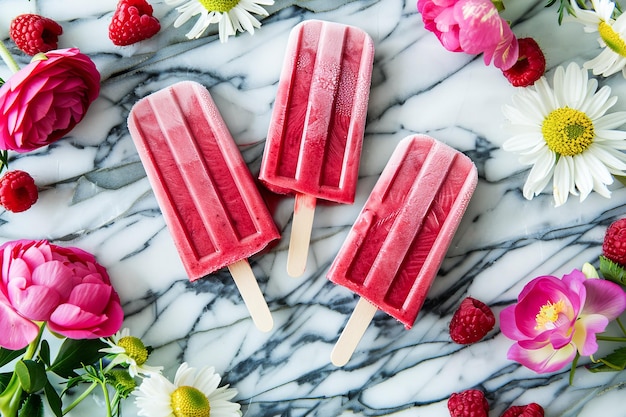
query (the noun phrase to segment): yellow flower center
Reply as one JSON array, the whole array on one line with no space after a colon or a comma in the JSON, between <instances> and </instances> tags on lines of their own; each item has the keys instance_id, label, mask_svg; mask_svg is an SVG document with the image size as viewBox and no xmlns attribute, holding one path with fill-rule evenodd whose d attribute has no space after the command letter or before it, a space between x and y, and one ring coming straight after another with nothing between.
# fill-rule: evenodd
<instances>
[{"instance_id":1,"label":"yellow flower center","mask_svg":"<svg viewBox=\"0 0 626 417\"><path fill-rule=\"evenodd\" d=\"M601 37L609 49L622 56L626 57L626 43L619 33L614 30L612 26L604 21L601 21L598 26L598 30Z\"/></svg>"},{"instance_id":2,"label":"yellow flower center","mask_svg":"<svg viewBox=\"0 0 626 417\"><path fill-rule=\"evenodd\" d=\"M563 107L552 111L544 120L542 126L542 133L548 147L553 151L560 155L573 156L584 152L592 143L595 136L595 131L593 122L584 112L567 107Z\"/></svg>"},{"instance_id":3,"label":"yellow flower center","mask_svg":"<svg viewBox=\"0 0 626 417\"><path fill-rule=\"evenodd\" d=\"M558 319L559 315L565 308L565 304L561 299L557 303L553 303L549 301L541 307L539 312L536 316L536 324L535 329L539 330L544 328L548 325L554 323Z\"/></svg>"},{"instance_id":4,"label":"yellow flower center","mask_svg":"<svg viewBox=\"0 0 626 417\"><path fill-rule=\"evenodd\" d=\"M209 11L222 12L222 13L227 12L234 8L239 2L239 0L198 0L205 9Z\"/></svg>"},{"instance_id":5,"label":"yellow flower center","mask_svg":"<svg viewBox=\"0 0 626 417\"><path fill-rule=\"evenodd\" d=\"M125 349L126 353L131 359L135 360L136 364L139 366L143 365L146 361L148 357L148 352L143 343L139 338L131 336L122 337L118 342L117 345Z\"/></svg>"},{"instance_id":6,"label":"yellow flower center","mask_svg":"<svg viewBox=\"0 0 626 417\"><path fill-rule=\"evenodd\" d=\"M201 391L194 387L188 386L180 386L171 395L171 408L175 417L210 417L210 404L208 399Z\"/></svg>"}]
</instances>

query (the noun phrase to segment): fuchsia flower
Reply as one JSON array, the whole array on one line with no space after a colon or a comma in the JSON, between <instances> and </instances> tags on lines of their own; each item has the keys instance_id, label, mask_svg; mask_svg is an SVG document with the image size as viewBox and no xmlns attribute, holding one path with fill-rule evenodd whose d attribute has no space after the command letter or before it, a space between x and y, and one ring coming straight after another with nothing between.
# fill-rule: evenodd
<instances>
[{"instance_id":1,"label":"fuchsia flower","mask_svg":"<svg viewBox=\"0 0 626 417\"><path fill-rule=\"evenodd\" d=\"M100 75L92 60L75 48L49 51L42 60L36 57L27 65L10 77L0 89L0 149L27 152L49 144L64 136L82 120L90 105L99 96L100 86Z\"/></svg>"},{"instance_id":2,"label":"fuchsia flower","mask_svg":"<svg viewBox=\"0 0 626 417\"><path fill-rule=\"evenodd\" d=\"M472 54L484 53L484 61L487 66L493 61L494 65L503 70L509 69L516 63L518 56L518 44L516 38L507 22L501 18L491 0L418 0L417 5L426 29L434 33L445 48L450 51Z\"/></svg>"},{"instance_id":3,"label":"fuchsia flower","mask_svg":"<svg viewBox=\"0 0 626 417\"><path fill-rule=\"evenodd\" d=\"M503 335L517 342L509 349L507 357L539 373L553 372L562 368L573 360L578 350L579 355L588 356L594 354L598 349L596 334L604 331L609 322L619 316L626 307L626 294L620 286L612 282L597 278L588 278L578 269L560 279L553 276L542 276L534 279L526 285L519 295L517 303L504 309L500 314L501 328Z\"/></svg>"},{"instance_id":4,"label":"fuchsia flower","mask_svg":"<svg viewBox=\"0 0 626 417\"><path fill-rule=\"evenodd\" d=\"M60 247L45 241L18 240L5 243L0 248L0 346L14 350L24 347L35 339L39 330L38 322L46 322L51 331L73 339L88 339L111 336L120 329L123 319L123 313L118 295L112 287L106 269L95 261L94 256L78 248Z\"/></svg>"}]
</instances>

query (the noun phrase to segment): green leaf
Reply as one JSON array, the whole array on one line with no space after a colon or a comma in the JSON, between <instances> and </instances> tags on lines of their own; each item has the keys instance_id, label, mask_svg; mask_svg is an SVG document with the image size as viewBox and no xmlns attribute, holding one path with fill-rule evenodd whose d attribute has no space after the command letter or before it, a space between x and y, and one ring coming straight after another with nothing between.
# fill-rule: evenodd
<instances>
[{"instance_id":1,"label":"green leaf","mask_svg":"<svg viewBox=\"0 0 626 417\"><path fill-rule=\"evenodd\" d=\"M593 362L595 363L589 365L588 368L591 372L612 372L621 371L626 368L626 347L622 347L615 350L610 354L603 358L597 359Z\"/></svg>"},{"instance_id":2,"label":"green leaf","mask_svg":"<svg viewBox=\"0 0 626 417\"><path fill-rule=\"evenodd\" d=\"M51 362L50 349L49 343L45 340L44 339L41 343L39 353L39 357L46 366L50 366Z\"/></svg>"},{"instance_id":3,"label":"green leaf","mask_svg":"<svg viewBox=\"0 0 626 417\"><path fill-rule=\"evenodd\" d=\"M34 394L28 396L21 407L18 413L18 417L43 417L43 404L40 396Z\"/></svg>"},{"instance_id":4,"label":"green leaf","mask_svg":"<svg viewBox=\"0 0 626 417\"><path fill-rule=\"evenodd\" d=\"M26 346L25 348L15 351L4 348L0 348L0 367L1 367L7 364L13 360L19 357L26 351Z\"/></svg>"},{"instance_id":5,"label":"green leaf","mask_svg":"<svg viewBox=\"0 0 626 417\"><path fill-rule=\"evenodd\" d=\"M44 392L46 396L50 408L56 417L60 417L63 415L62 406L62 402L60 397L57 392L54 388L49 381L48 381L44 387Z\"/></svg>"},{"instance_id":6,"label":"green leaf","mask_svg":"<svg viewBox=\"0 0 626 417\"><path fill-rule=\"evenodd\" d=\"M8 386L13 374L12 372L8 372L4 373L0 373L0 393L4 392L4 391L7 387Z\"/></svg>"},{"instance_id":7,"label":"green leaf","mask_svg":"<svg viewBox=\"0 0 626 417\"><path fill-rule=\"evenodd\" d=\"M47 381L46 371L42 363L32 360L21 360L15 364L15 372L17 375L23 390L28 393L35 393L43 388Z\"/></svg>"},{"instance_id":8,"label":"green leaf","mask_svg":"<svg viewBox=\"0 0 626 417\"><path fill-rule=\"evenodd\" d=\"M607 258L604 256L599 256L599 268L602 275L605 279L615 282L622 285L626 285L626 270L620 265Z\"/></svg>"},{"instance_id":9,"label":"green leaf","mask_svg":"<svg viewBox=\"0 0 626 417\"><path fill-rule=\"evenodd\" d=\"M105 353L99 352L99 350L108 346L107 344L98 339L88 339L76 340L67 338L62 344L57 356L50 367L51 371L64 378L70 378L78 375L75 370L80 369L85 365L93 364L106 355Z\"/></svg>"}]
</instances>

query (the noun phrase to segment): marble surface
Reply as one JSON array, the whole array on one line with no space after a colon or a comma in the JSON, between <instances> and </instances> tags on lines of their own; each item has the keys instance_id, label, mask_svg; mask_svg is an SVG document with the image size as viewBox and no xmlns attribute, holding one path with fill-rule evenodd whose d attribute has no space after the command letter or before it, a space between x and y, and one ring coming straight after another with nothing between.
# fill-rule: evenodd
<instances>
[{"instance_id":1,"label":"marble surface","mask_svg":"<svg viewBox=\"0 0 626 417\"><path fill-rule=\"evenodd\" d=\"M507 138L501 108L515 92L497 68L484 66L482 58L444 51L434 35L424 29L414 1L389 0L277 2L255 35L241 34L221 44L214 33L191 42L184 37L189 25L176 30L172 25L177 13L161 2L151 1L164 28L155 38L127 48L114 47L106 33L117 0L0 0L0 32L6 45L18 54L7 34L10 19L20 13L33 11L57 20L64 28L59 47L78 47L95 61L102 75L102 91L83 122L64 139L48 147L23 155L12 155L11 168L29 170L41 189L40 201L24 214L0 213L0 239L41 238L91 251L108 268L126 313L125 326L156 349L148 363L164 365L169 377L183 360L197 367L212 365L239 393L236 399L246 416L447 416L446 400L452 392L477 387L487 392L492 416L499 416L508 405L539 402L550 416L623 416L623 374L592 374L580 367L571 386L567 371L538 375L505 358L510 343L496 327L481 343L463 347L450 341L447 325L460 300L469 294L489 304L497 314L514 301L524 284L537 275L566 273L597 258L606 225L625 214L626 189L614 184L611 200L594 194L581 204L575 197L556 209L549 193L527 202L520 192L527 173L514 156L499 148ZM368 31L375 44L374 70L356 201L353 206L321 205L316 212L307 271L302 278L290 278L284 270L294 198L267 195L276 223L285 237L268 252L250 259L276 324L269 334L256 330L226 269L192 283L188 281L128 131L125 120L132 105L146 95L181 80L194 80L208 87L252 171L258 173L288 33L300 21L313 18L351 24ZM426 133L468 154L479 168L478 187L414 327L410 330L378 311L349 363L341 369L330 364L329 354L357 301L352 293L329 282L324 275L398 140L412 133ZM534 36L547 56L548 76L557 65L587 60L599 52L595 36L584 34L580 24L566 23L558 27L556 7L546 9L544 0L504 2L516 36ZM620 74L599 82L611 86L620 99L614 110L626 110L626 82ZM71 416L95 415L96 398L87 400ZM132 401L125 401L124 415L136 415ZM0 76L9 77L9 69L0 65Z\"/></svg>"}]
</instances>

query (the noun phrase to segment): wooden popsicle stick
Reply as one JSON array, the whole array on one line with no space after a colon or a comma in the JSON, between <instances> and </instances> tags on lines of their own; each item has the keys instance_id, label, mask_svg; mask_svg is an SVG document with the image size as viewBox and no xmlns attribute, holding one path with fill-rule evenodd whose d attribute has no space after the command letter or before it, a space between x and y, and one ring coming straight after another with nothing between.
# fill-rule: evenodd
<instances>
[{"instance_id":1,"label":"wooden popsicle stick","mask_svg":"<svg viewBox=\"0 0 626 417\"><path fill-rule=\"evenodd\" d=\"M330 356L332 363L336 366L343 366L348 362L377 310L376 306L372 304L364 298L360 298L354 310L333 349Z\"/></svg>"},{"instance_id":2,"label":"wooden popsicle stick","mask_svg":"<svg viewBox=\"0 0 626 417\"><path fill-rule=\"evenodd\" d=\"M316 197L304 194L296 194L295 199L294 211L287 262L287 272L292 277L299 277L304 273L307 260L313 221L316 204Z\"/></svg>"},{"instance_id":3,"label":"wooden popsicle stick","mask_svg":"<svg viewBox=\"0 0 626 417\"><path fill-rule=\"evenodd\" d=\"M247 260L243 259L228 266L231 274L248 310L253 321L258 329L264 332L270 331L273 327L273 319L271 313L257 282L256 278Z\"/></svg>"}]
</instances>

